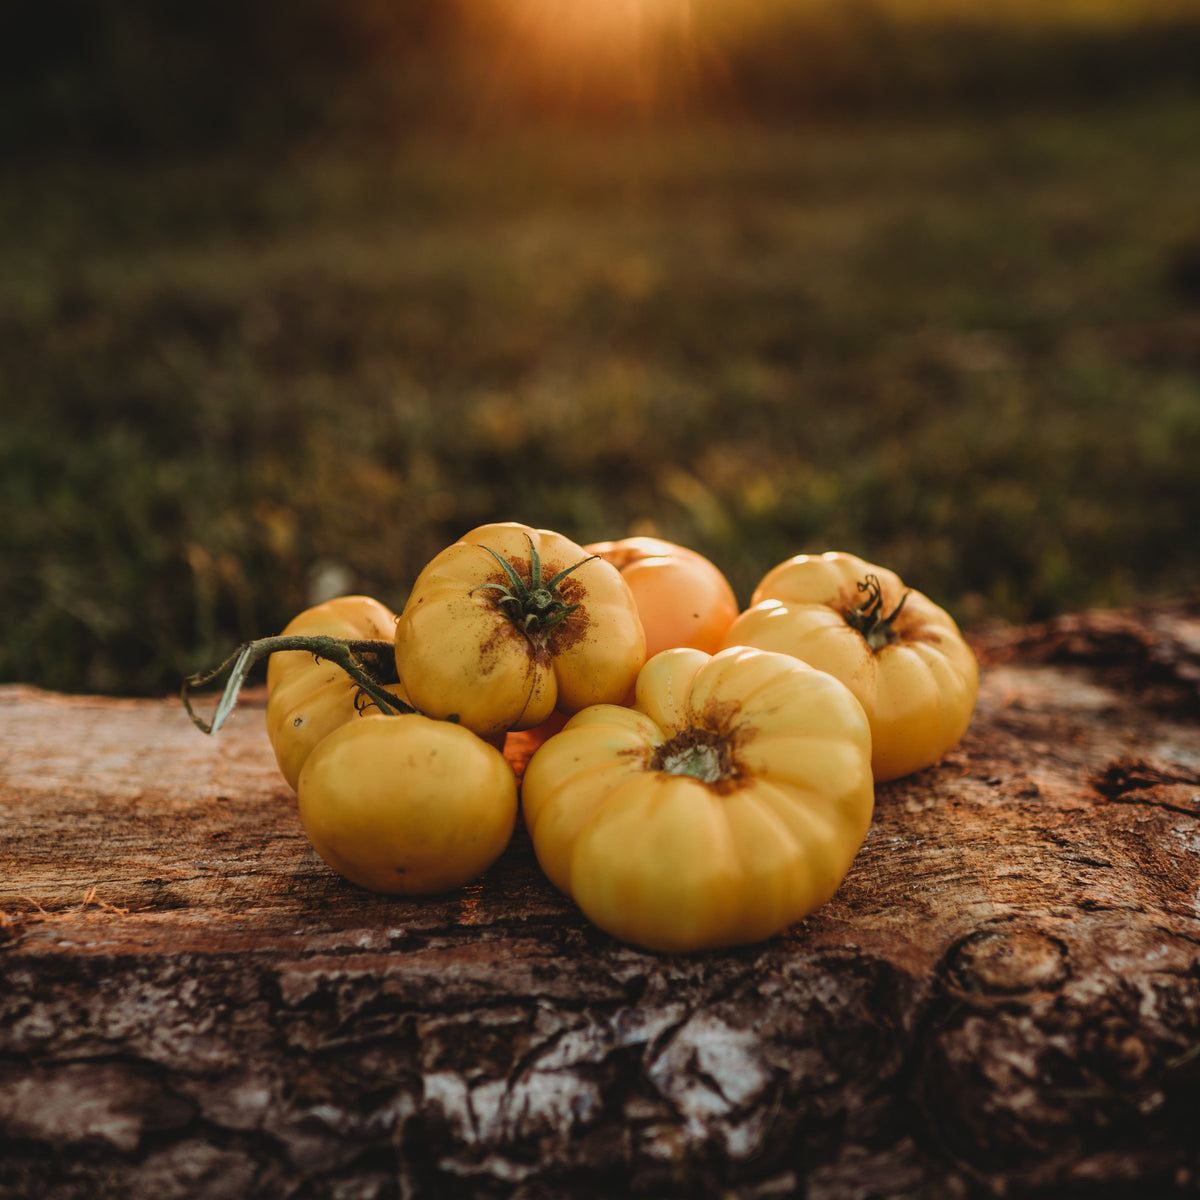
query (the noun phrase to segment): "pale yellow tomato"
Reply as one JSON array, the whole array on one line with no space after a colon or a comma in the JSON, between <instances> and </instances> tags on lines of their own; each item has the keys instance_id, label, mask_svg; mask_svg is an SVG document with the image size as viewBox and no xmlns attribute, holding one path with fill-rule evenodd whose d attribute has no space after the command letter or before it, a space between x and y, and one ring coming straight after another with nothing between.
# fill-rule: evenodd
<instances>
[{"instance_id":1,"label":"pale yellow tomato","mask_svg":"<svg viewBox=\"0 0 1200 1200\"><path fill-rule=\"evenodd\" d=\"M869 826L873 805L869 727L861 706L844 684L785 655L741 648L711 656L693 649L666 650L649 661L638 678L635 708L601 705L582 710L533 754L522 784L523 814L539 861L552 883L574 898L589 920L622 940L653 949L679 951L756 942L785 928L831 897L849 868Z\"/></svg>"},{"instance_id":2,"label":"pale yellow tomato","mask_svg":"<svg viewBox=\"0 0 1200 1200\"><path fill-rule=\"evenodd\" d=\"M595 553L618 568L634 596L646 635L646 658L668 648L690 647L713 653L719 649L724 634L739 612L735 593L722 572L708 559L686 547L657 538L631 537L615 541L595 543L583 547L589 553Z\"/></svg>"},{"instance_id":3,"label":"pale yellow tomato","mask_svg":"<svg viewBox=\"0 0 1200 1200\"><path fill-rule=\"evenodd\" d=\"M645 659L645 639L635 600L616 569L560 534L515 523L495 523L476 528L435 557L419 575L395 630L395 657L398 676L414 707L431 716L453 719L482 736L537 727L557 709L571 714L593 703L618 702L627 695Z\"/></svg>"},{"instance_id":4,"label":"pale yellow tomato","mask_svg":"<svg viewBox=\"0 0 1200 1200\"><path fill-rule=\"evenodd\" d=\"M968 726L978 693L978 663L951 616L918 591L906 588L894 573L846 553L796 556L771 570L755 589L749 609L740 615L724 636L725 647L741 645L788 653L842 680L861 702L870 722L873 741L873 769L877 782L900 777L934 764L959 742Z\"/></svg>"},{"instance_id":5,"label":"pale yellow tomato","mask_svg":"<svg viewBox=\"0 0 1200 1200\"><path fill-rule=\"evenodd\" d=\"M431 894L456 888L477 877L499 857L511 838L517 811L517 784L511 767L497 749L458 725L414 714L395 716L376 715L345 723L326 736L307 757L298 782L299 812L306 834L325 862L349 881L374 891L392 894Z\"/></svg>"},{"instance_id":6,"label":"pale yellow tomato","mask_svg":"<svg viewBox=\"0 0 1200 1200\"><path fill-rule=\"evenodd\" d=\"M267 678L269 692L266 719L268 736L281 771L289 785L295 790L303 764L316 745L333 730L357 716L364 705L358 685L341 667L305 651L281 651L269 656ZM364 596L340 597L302 612L285 627L283 635L327 636L353 640L392 642L394 635L396 615L379 602ZM402 702L407 702L402 688L392 684L386 688Z\"/></svg>"}]
</instances>

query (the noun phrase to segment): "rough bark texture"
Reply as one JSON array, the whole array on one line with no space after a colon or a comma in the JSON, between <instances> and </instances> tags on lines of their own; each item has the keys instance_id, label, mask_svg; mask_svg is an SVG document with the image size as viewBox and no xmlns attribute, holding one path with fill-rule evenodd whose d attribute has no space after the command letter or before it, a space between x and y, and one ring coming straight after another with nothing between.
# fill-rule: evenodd
<instances>
[{"instance_id":1,"label":"rough bark texture","mask_svg":"<svg viewBox=\"0 0 1200 1200\"><path fill-rule=\"evenodd\" d=\"M310 850L263 733L262 698L245 705L215 740L194 731L177 703L62 697L19 686L0 689L0 804L4 825L0 901L0 1195L58 1198L667 1196L852 1198L999 1195L1083 1197L1195 1195L1200 1183L1200 603L1127 614L1091 614L975 638L985 669L978 711L964 743L937 767L878 789L876 818L860 855L835 900L780 938L739 951L663 957L621 946L594 929L544 881L523 834L482 882L434 901L384 899L343 884Z\"/></svg>"}]
</instances>

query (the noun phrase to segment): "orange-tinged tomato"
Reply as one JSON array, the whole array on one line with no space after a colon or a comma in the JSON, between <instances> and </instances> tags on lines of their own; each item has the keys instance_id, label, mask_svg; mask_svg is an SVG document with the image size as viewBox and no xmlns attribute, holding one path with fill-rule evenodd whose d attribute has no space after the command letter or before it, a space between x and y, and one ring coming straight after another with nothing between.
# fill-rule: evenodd
<instances>
[{"instance_id":1,"label":"orange-tinged tomato","mask_svg":"<svg viewBox=\"0 0 1200 1200\"><path fill-rule=\"evenodd\" d=\"M645 632L647 660L665 648L690 647L714 654L720 647L723 636L740 611L735 594L722 572L708 559L689 548L660 539L648 537L633 537L585 546L584 550L598 555L616 567L634 595Z\"/></svg>"},{"instance_id":2,"label":"orange-tinged tomato","mask_svg":"<svg viewBox=\"0 0 1200 1200\"><path fill-rule=\"evenodd\" d=\"M345 723L325 737L310 754L300 774L298 789L300 819L314 848L335 871L360 886L385 894L431 894L456 888L477 877L496 860L510 841L517 812L517 784L511 767L499 751L459 725L411 714L396 716L377 715Z\"/></svg>"},{"instance_id":3,"label":"orange-tinged tomato","mask_svg":"<svg viewBox=\"0 0 1200 1200\"><path fill-rule=\"evenodd\" d=\"M529 756L548 739L562 730L569 718L567 714L556 710L545 722L531 729L511 734L506 744L506 750L511 749L518 759L527 761Z\"/></svg>"},{"instance_id":4,"label":"orange-tinged tomato","mask_svg":"<svg viewBox=\"0 0 1200 1200\"><path fill-rule=\"evenodd\" d=\"M474 529L434 558L420 574L396 626L395 657L400 681L415 708L431 716L455 720L483 737L539 726L557 709L570 714L594 703L619 702L628 694L645 659L645 638L634 597L616 569L560 534L515 523L494 523Z\"/></svg>"},{"instance_id":5,"label":"orange-tinged tomato","mask_svg":"<svg viewBox=\"0 0 1200 1200\"><path fill-rule=\"evenodd\" d=\"M324 737L358 715L361 705L358 686L338 665L318 659L306 651L282 651L269 656L267 679L269 691L266 719L268 735L282 774L291 788L296 789L300 773L309 754ZM284 635L328 636L356 640L393 641L396 615L377 601L365 596L344 596L303 611L284 628ZM406 703L403 690L393 684L386 689Z\"/></svg>"},{"instance_id":6,"label":"orange-tinged tomato","mask_svg":"<svg viewBox=\"0 0 1200 1200\"><path fill-rule=\"evenodd\" d=\"M589 920L620 939L655 950L682 951L755 942L779 932L831 897L846 873L868 829L873 806L869 729L862 707L844 684L785 655L737 647L712 657L693 649L670 649L650 659L638 678L635 708L601 705L582 710L533 754L522 784L523 815L539 861L552 883L573 897Z\"/></svg>"},{"instance_id":7,"label":"orange-tinged tomato","mask_svg":"<svg viewBox=\"0 0 1200 1200\"><path fill-rule=\"evenodd\" d=\"M874 775L880 781L901 777L937 762L961 739L969 723L978 693L978 662L950 615L921 593L907 588L894 573L846 553L796 556L771 570L755 589L750 606L727 631L723 644L751 646L788 653L842 680L862 703L872 727Z\"/></svg>"}]
</instances>

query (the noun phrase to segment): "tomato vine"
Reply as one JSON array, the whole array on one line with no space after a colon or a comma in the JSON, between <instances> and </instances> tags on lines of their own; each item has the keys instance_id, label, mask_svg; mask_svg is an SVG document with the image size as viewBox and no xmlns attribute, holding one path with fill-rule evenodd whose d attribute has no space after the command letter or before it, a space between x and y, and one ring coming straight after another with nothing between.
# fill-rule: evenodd
<instances>
[{"instance_id":1,"label":"tomato vine","mask_svg":"<svg viewBox=\"0 0 1200 1200\"><path fill-rule=\"evenodd\" d=\"M193 724L206 734L216 734L231 713L250 670L257 661L275 652L301 651L310 653L318 660L327 660L342 668L386 716L417 711L386 690L384 684L395 682L393 645L390 641L347 639L325 636L280 635L255 640L244 644L216 668L184 679L180 694L182 702ZM207 722L196 712L191 701L190 692L228 674L229 678L211 719ZM391 663L391 675L383 664Z\"/></svg>"}]
</instances>

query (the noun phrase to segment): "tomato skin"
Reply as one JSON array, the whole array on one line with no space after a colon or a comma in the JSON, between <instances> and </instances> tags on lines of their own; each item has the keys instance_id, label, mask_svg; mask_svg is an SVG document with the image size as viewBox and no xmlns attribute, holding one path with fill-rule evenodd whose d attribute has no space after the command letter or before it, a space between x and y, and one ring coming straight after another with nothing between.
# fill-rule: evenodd
<instances>
[{"instance_id":1,"label":"tomato skin","mask_svg":"<svg viewBox=\"0 0 1200 1200\"><path fill-rule=\"evenodd\" d=\"M844 684L785 655L737 647L714 656L679 647L652 657L638 678L635 708L599 705L581 711L533 754L522 785L523 814L540 864L553 884L573 897L589 920L619 939L654 950L683 951L756 942L779 932L831 897L846 873L868 829L873 807L869 728L861 707ZM714 778L680 773L680 760L720 764Z\"/></svg>"},{"instance_id":2,"label":"tomato skin","mask_svg":"<svg viewBox=\"0 0 1200 1200\"><path fill-rule=\"evenodd\" d=\"M345 723L371 713L379 713L378 708L365 697L360 697L358 686L339 665L319 662L312 670L295 671L281 682L269 696L266 717L268 735L282 774L291 788L296 790L300 773L309 754L326 736ZM384 687L402 703L406 703L406 697L398 684Z\"/></svg>"},{"instance_id":3,"label":"tomato skin","mask_svg":"<svg viewBox=\"0 0 1200 1200\"><path fill-rule=\"evenodd\" d=\"M298 783L299 813L307 836L326 863L349 881L376 892L398 895L426 895L451 890L479 876L500 856L511 838L517 811L517 784L511 768L500 752L460 726L414 714L395 716L378 714L340 726L320 742L305 761Z\"/></svg>"},{"instance_id":4,"label":"tomato skin","mask_svg":"<svg viewBox=\"0 0 1200 1200\"><path fill-rule=\"evenodd\" d=\"M396 626L395 645L398 676L413 705L430 716L454 719L483 737L542 725L556 708L571 714L593 703L618 702L629 692L645 659L645 639L634 598L616 569L558 533L509 522L478 526L434 558L420 574ZM562 582L559 589L564 603L578 606L558 623L530 637L499 608L499 586L509 585L504 570L485 546L512 563L525 578L531 571L530 539L541 559L544 581L581 562Z\"/></svg>"},{"instance_id":5,"label":"tomato skin","mask_svg":"<svg viewBox=\"0 0 1200 1200\"><path fill-rule=\"evenodd\" d=\"M319 742L335 729L358 716L358 686L339 666L299 650L272 653L268 663L267 680L269 692L266 719L268 735L281 772L289 785L295 791L304 761ZM345 596L303 611L284 628L284 635L322 635L357 640L393 640L396 615L377 601L365 596ZM404 702L403 690L393 685L387 689Z\"/></svg>"},{"instance_id":6,"label":"tomato skin","mask_svg":"<svg viewBox=\"0 0 1200 1200\"><path fill-rule=\"evenodd\" d=\"M501 748L512 752L517 761L527 761L534 751L548 739L562 730L569 718L566 714L556 710L545 722L531 729L510 734L505 744Z\"/></svg>"},{"instance_id":7,"label":"tomato skin","mask_svg":"<svg viewBox=\"0 0 1200 1200\"><path fill-rule=\"evenodd\" d=\"M711 654L720 648L723 636L740 611L736 597L724 574L708 559L689 548L660 539L648 537L633 537L588 545L583 548L617 567L634 596L645 632L647 660L666 648L693 647Z\"/></svg>"},{"instance_id":8,"label":"tomato skin","mask_svg":"<svg viewBox=\"0 0 1200 1200\"><path fill-rule=\"evenodd\" d=\"M924 595L906 587L894 573L849 554L834 552L818 555L799 555L771 569L756 588L749 607L726 632L725 646L744 645L788 653L844 681L863 705L871 725L873 741L873 771L878 782L902 777L935 763L960 741L971 719L978 691L978 664L951 616ZM847 621L847 614L864 600L858 584L873 574L880 583L882 611L891 612L908 593L894 626L895 640L875 648Z\"/></svg>"}]
</instances>

